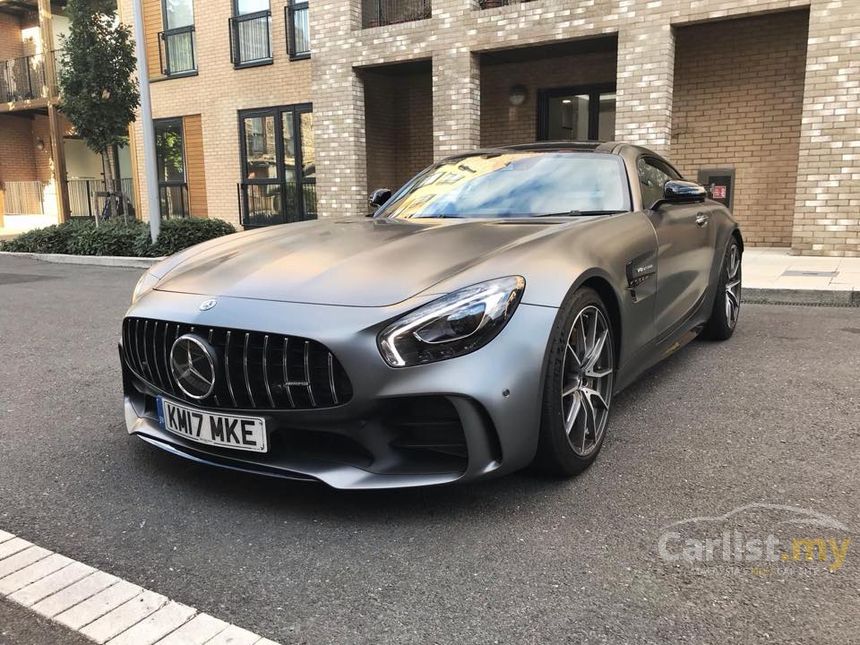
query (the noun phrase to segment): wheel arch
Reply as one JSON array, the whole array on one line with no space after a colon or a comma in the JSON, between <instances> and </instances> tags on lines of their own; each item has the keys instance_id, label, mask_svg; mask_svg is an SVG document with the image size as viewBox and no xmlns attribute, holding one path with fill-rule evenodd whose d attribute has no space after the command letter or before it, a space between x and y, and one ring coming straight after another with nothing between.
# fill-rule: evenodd
<instances>
[{"instance_id":1,"label":"wheel arch","mask_svg":"<svg viewBox=\"0 0 860 645\"><path fill-rule=\"evenodd\" d=\"M623 331L620 300L617 293L607 278L599 274L592 274L574 286L572 292L582 287L588 287L597 292L604 304L609 315L613 330L613 350L617 369L621 354Z\"/></svg>"}]
</instances>

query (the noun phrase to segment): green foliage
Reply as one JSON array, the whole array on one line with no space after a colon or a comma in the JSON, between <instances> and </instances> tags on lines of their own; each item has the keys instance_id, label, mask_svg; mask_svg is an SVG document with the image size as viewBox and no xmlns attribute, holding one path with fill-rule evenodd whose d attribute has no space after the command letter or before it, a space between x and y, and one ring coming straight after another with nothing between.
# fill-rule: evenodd
<instances>
[{"instance_id":1,"label":"green foliage","mask_svg":"<svg viewBox=\"0 0 860 645\"><path fill-rule=\"evenodd\" d=\"M148 224L136 221L108 220L97 225L91 220L73 221L27 232L12 240L0 243L0 251L40 253L59 253L81 255L104 255L157 257L174 253L201 242L235 232L233 225L220 220L196 219L177 219L163 222L161 235L155 245L151 244Z\"/></svg>"},{"instance_id":2,"label":"green foliage","mask_svg":"<svg viewBox=\"0 0 860 645\"><path fill-rule=\"evenodd\" d=\"M194 245L235 232L233 225L222 220L189 218L185 219L171 219L162 221L161 228L157 242L153 245L149 244L149 239L147 238L145 247L141 246L137 247L138 254L146 256L160 256L169 255Z\"/></svg>"},{"instance_id":3,"label":"green foliage","mask_svg":"<svg viewBox=\"0 0 860 645\"><path fill-rule=\"evenodd\" d=\"M70 0L67 10L70 21L69 35L62 40L63 52L58 75L63 112L89 147L97 153L103 153L114 144L120 145L125 142L129 124L135 120L135 111L139 104L139 94L137 82L134 76L136 65L133 40L129 28L116 20L114 3L108 0Z\"/></svg>"}]
</instances>

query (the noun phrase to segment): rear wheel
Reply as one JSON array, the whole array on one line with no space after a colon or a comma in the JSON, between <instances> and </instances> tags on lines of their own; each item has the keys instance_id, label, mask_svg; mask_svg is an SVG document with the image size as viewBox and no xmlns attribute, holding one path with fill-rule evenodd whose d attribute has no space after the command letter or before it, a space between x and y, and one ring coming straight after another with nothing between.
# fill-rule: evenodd
<instances>
[{"instance_id":1,"label":"rear wheel","mask_svg":"<svg viewBox=\"0 0 860 645\"><path fill-rule=\"evenodd\" d=\"M704 337L715 340L726 340L732 336L739 317L741 300L741 282L742 272L740 247L736 239L732 238L724 257L712 312L705 329Z\"/></svg>"},{"instance_id":2,"label":"rear wheel","mask_svg":"<svg viewBox=\"0 0 860 645\"><path fill-rule=\"evenodd\" d=\"M591 289L583 288L574 293L560 313L554 328L544 388L542 417L538 453L534 464L542 471L556 475L569 476L579 474L593 462L602 446L608 422L614 375L614 337L609 315L599 295Z\"/></svg>"}]
</instances>

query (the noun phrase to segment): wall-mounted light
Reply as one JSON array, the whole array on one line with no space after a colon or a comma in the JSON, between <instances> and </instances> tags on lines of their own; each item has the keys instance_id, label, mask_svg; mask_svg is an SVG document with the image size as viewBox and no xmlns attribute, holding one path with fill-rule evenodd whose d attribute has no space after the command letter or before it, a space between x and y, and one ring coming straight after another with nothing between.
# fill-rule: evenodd
<instances>
[{"instance_id":1,"label":"wall-mounted light","mask_svg":"<svg viewBox=\"0 0 860 645\"><path fill-rule=\"evenodd\" d=\"M528 89L523 85L519 84L511 87L509 94L509 101L512 106L520 106L524 104L528 95Z\"/></svg>"},{"instance_id":2,"label":"wall-mounted light","mask_svg":"<svg viewBox=\"0 0 860 645\"><path fill-rule=\"evenodd\" d=\"M42 138L38 138L36 141L36 148L39 152L44 151L45 147L45 143Z\"/></svg>"}]
</instances>

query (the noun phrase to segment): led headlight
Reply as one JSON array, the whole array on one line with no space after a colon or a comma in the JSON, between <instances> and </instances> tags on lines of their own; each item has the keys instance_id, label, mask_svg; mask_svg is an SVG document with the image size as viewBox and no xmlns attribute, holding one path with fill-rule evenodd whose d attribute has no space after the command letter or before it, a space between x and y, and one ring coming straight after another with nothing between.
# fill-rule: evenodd
<instances>
[{"instance_id":1,"label":"led headlight","mask_svg":"<svg viewBox=\"0 0 860 645\"><path fill-rule=\"evenodd\" d=\"M160 280L160 278L147 271L139 280L133 292L131 304L135 304L141 297L153 289L157 285Z\"/></svg>"},{"instance_id":2,"label":"led headlight","mask_svg":"<svg viewBox=\"0 0 860 645\"><path fill-rule=\"evenodd\" d=\"M510 318L520 301L526 281L518 275L488 281L464 288L429 303L406 315L384 329L378 337L378 344L385 361L394 368L424 364L461 356L476 350L490 342L501 330Z\"/></svg>"}]
</instances>

